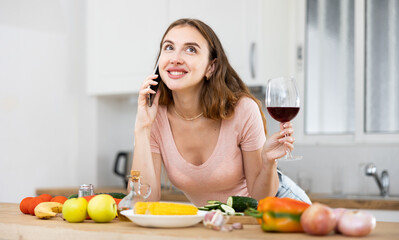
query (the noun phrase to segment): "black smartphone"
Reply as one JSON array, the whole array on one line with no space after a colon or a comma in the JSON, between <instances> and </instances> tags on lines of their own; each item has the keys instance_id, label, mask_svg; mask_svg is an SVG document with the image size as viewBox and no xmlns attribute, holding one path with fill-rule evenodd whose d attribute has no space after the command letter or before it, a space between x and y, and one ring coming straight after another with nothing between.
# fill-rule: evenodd
<instances>
[{"instance_id":1,"label":"black smartphone","mask_svg":"<svg viewBox=\"0 0 399 240\"><path fill-rule=\"evenodd\" d=\"M159 85L160 81L162 81L160 74L159 73L159 69L158 64L157 62L154 72L154 74L156 74L159 76L155 79L153 79L159 83L156 85L150 85L150 88L156 92L157 92ZM147 97L147 103L150 108L152 105L156 94L153 94L149 93Z\"/></svg>"}]
</instances>

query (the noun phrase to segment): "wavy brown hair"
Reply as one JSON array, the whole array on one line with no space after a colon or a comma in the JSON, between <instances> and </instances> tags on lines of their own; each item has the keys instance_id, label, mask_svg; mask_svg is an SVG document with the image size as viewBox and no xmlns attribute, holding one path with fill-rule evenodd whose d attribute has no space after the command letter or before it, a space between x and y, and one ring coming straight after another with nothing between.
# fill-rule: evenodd
<instances>
[{"instance_id":1,"label":"wavy brown hair","mask_svg":"<svg viewBox=\"0 0 399 240\"><path fill-rule=\"evenodd\" d=\"M208 25L197 19L184 18L174 21L168 28L162 38L160 45L160 50L158 54L158 59L160 55L164 39L168 32L175 27L185 25L193 27L198 30L201 35L206 39L210 50L209 55L209 62L214 61L214 70L209 79L204 79L204 83L200 93L201 105L204 116L211 119L217 120L230 118L234 113L235 106L241 97L245 96L254 100L258 106L262 117L265 133L267 136L266 119L261 107L261 102L252 95L245 84L230 64L219 39L213 30ZM173 104L173 98L172 91L161 81L159 86L160 94L159 104L164 105L168 105Z\"/></svg>"}]
</instances>

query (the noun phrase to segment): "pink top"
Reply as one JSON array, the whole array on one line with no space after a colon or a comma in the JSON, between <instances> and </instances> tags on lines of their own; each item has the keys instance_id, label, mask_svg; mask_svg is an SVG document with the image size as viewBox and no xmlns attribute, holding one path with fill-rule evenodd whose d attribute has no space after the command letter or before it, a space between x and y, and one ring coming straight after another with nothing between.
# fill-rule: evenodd
<instances>
[{"instance_id":1,"label":"pink top","mask_svg":"<svg viewBox=\"0 0 399 240\"><path fill-rule=\"evenodd\" d=\"M234 195L245 196L249 196L247 185L244 173L244 168L241 151L253 151L261 148L266 140L261 116L257 104L251 99L247 97L243 97L239 101L235 109L234 115L229 120L222 120L219 136L216 146L208 160L204 163L198 166L192 164L186 161L181 155L176 147L167 116L167 106L161 106L159 107L156 119L152 127L151 134L151 148L152 152L161 154L166 171L172 184L183 191L189 200L197 206L202 206L207 204L207 200L218 200L226 203L228 197Z\"/></svg>"}]
</instances>

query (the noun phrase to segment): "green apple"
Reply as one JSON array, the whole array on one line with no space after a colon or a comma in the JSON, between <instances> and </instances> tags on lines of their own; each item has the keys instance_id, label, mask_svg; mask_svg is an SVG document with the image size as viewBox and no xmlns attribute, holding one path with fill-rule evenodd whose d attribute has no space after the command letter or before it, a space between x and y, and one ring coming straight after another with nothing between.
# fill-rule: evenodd
<instances>
[{"instance_id":1,"label":"green apple","mask_svg":"<svg viewBox=\"0 0 399 240\"><path fill-rule=\"evenodd\" d=\"M114 199L109 195L105 194L101 194L94 197L89 201L87 209L88 213L92 220L96 222L98 222L103 223L112 221L116 216L117 214L117 205Z\"/></svg>"},{"instance_id":2,"label":"green apple","mask_svg":"<svg viewBox=\"0 0 399 240\"><path fill-rule=\"evenodd\" d=\"M88 203L86 199L81 197L82 198L71 198L64 202L62 210L63 218L69 222L74 223L82 222L86 219L87 213L87 209Z\"/></svg>"}]
</instances>

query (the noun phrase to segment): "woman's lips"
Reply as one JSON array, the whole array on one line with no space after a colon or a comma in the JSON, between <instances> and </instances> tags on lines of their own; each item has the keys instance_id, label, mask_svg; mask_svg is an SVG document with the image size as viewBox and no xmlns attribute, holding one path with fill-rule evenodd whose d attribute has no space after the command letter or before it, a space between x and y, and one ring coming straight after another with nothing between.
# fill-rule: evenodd
<instances>
[{"instance_id":1,"label":"woman's lips","mask_svg":"<svg viewBox=\"0 0 399 240\"><path fill-rule=\"evenodd\" d=\"M178 79L184 77L187 73L188 72L183 69L172 68L167 70L168 74L168 76L172 79Z\"/></svg>"}]
</instances>

